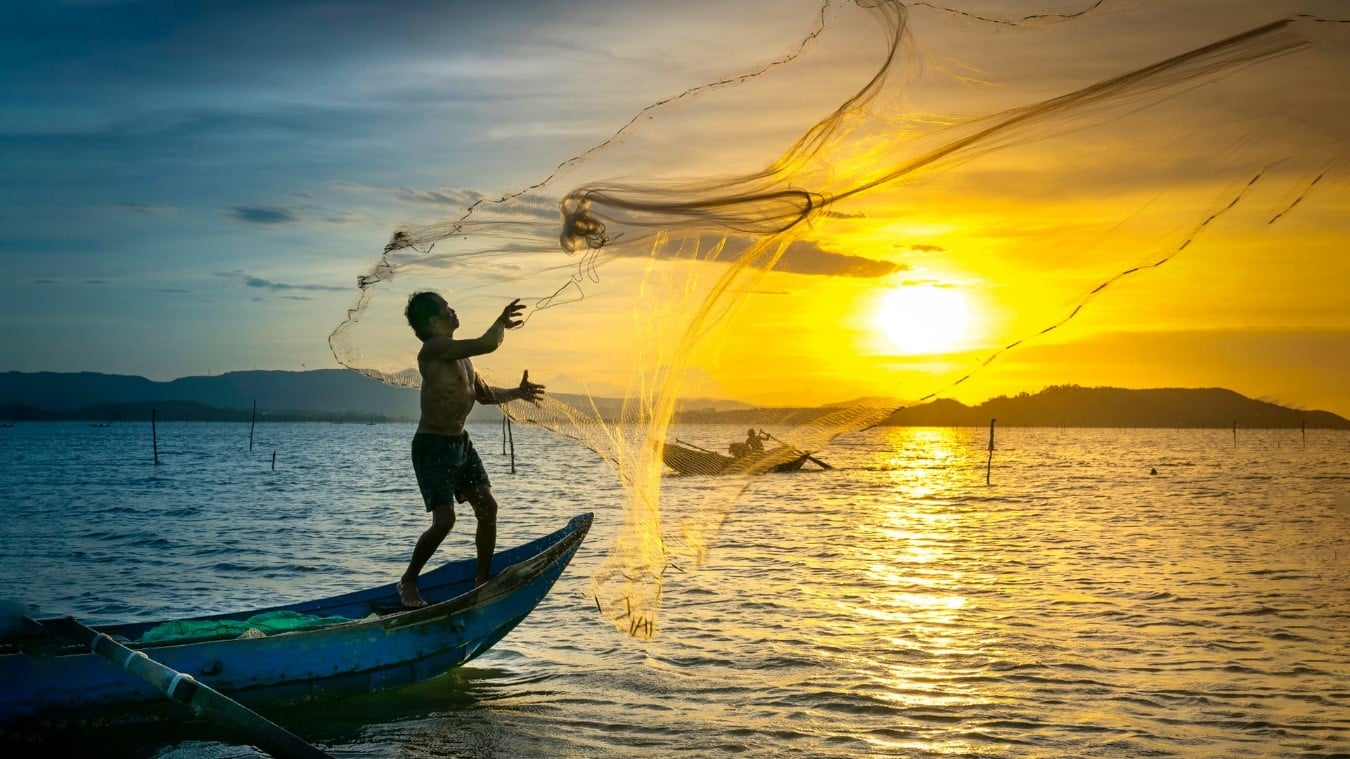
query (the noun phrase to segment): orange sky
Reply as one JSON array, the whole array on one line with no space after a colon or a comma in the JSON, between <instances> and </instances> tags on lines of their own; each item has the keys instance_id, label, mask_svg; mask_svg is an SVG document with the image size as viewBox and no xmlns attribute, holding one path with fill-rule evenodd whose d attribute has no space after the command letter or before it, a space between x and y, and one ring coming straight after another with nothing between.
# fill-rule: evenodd
<instances>
[{"instance_id":1,"label":"orange sky","mask_svg":"<svg viewBox=\"0 0 1350 759\"><path fill-rule=\"evenodd\" d=\"M793 237L818 255L776 272L745 272L733 283L725 317L697 349L684 393L779 405L810 405L878 395L909 401L935 394L971 403L1058 383L1131 387L1222 387L1288 405L1350 413L1350 308L1346 170L1341 126L1350 116L1345 95L1334 87L1350 69L1343 39L1324 40L1310 30L1319 45L1197 79L1157 97L1150 91L1033 122L956 161L942 162L840 204ZM992 35L985 26L914 14L913 62L893 71L890 89L822 165L806 165L796 179L807 188L836 187L970 132L934 128L1084 88L1271 20L1271 9L1248 6L1205 24L1194 7L1165 5L1091 20ZM581 171L588 178L627 168L627 176L698 174L694 168L761 166L868 73L866 14L841 19L801 59L761 80L714 92L655 118ZM723 264L672 265L664 252L651 267L623 259L602 269L583 304L542 312L492 365L541 367L558 378L556 389L617 395L632 378L635 364L649 376L674 354L677 327L726 268ZM961 293L972 319L966 332L932 355L908 355L888 340L876 317L885 294L919 284ZM482 310L532 279L484 285ZM846 258L881 262L895 271L846 276ZM669 320L655 336L651 304L634 302L641 289ZM1124 276L1095 297L1092 289L1126 271L1165 262ZM1026 62L994 73L991 61ZM1102 44L1113 51L1108 60L1093 51ZM1270 223L1298 197L1295 209Z\"/></svg>"}]
</instances>

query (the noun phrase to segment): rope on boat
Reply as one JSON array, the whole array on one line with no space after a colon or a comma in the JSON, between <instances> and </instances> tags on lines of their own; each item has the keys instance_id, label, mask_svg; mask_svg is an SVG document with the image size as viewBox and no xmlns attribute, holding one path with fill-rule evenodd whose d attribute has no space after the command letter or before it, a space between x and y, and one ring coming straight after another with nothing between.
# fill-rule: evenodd
<instances>
[{"instance_id":1,"label":"rope on boat","mask_svg":"<svg viewBox=\"0 0 1350 759\"><path fill-rule=\"evenodd\" d=\"M132 659L138 656L145 659L149 659L148 655L143 651L130 651L123 662L123 669L129 671L131 665Z\"/></svg>"},{"instance_id":2,"label":"rope on boat","mask_svg":"<svg viewBox=\"0 0 1350 759\"><path fill-rule=\"evenodd\" d=\"M178 701L186 700L183 698L179 698L176 694L176 689L183 680L196 685L195 679L191 674L181 672L176 674L169 684L165 691L167 696L172 699Z\"/></svg>"}]
</instances>

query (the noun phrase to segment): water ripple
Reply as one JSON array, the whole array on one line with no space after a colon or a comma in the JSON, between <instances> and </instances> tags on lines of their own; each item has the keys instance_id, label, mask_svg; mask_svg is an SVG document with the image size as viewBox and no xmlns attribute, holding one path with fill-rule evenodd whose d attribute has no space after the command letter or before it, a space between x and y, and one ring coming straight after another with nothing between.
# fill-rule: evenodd
<instances>
[{"instance_id":1,"label":"water ripple","mask_svg":"<svg viewBox=\"0 0 1350 759\"><path fill-rule=\"evenodd\" d=\"M289 718L340 756L751 756L755 757L1348 756L1350 744L1350 433L1325 433L1306 448L1287 443L1282 431L1246 432L1239 446L1202 430L1003 430L989 486L985 484L987 430L874 429L829 448L830 471L762 478L733 510L702 565L668 575L657 639L641 643L620 635L597 615L586 583L619 532L619 487L603 461L532 427L513 432L520 475L496 451L500 429L474 429L501 505L501 542L545 533L579 511L597 512L594 531L556 588L518 629L471 665L410 689L297 711ZM427 520L406 462L407 425L266 425L266 454L247 453L247 425L166 425L160 467L125 455L140 443L131 424L94 438L76 425L20 425L7 431L29 436L0 462L2 590L42 612L117 622L248 608L393 581ZM696 502L717 483L673 476L665 482L667 509ZM437 557L472 555L472 516L466 512ZM250 756L249 748L180 739L177 755ZM101 734L95 742L133 750L145 742ZM716 440L722 429L681 430L683 439ZM60 455L74 436L83 439L83 460Z\"/></svg>"}]
</instances>

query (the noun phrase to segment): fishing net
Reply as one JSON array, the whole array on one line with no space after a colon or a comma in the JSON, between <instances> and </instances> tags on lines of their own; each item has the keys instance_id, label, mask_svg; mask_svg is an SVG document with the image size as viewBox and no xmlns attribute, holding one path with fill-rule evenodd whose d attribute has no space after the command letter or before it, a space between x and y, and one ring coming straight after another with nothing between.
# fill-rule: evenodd
<instances>
[{"instance_id":1,"label":"fishing net","mask_svg":"<svg viewBox=\"0 0 1350 759\"><path fill-rule=\"evenodd\" d=\"M802 457L928 399L1028 386L1032 376L1015 359L1028 344L1055 345L1084 320L1144 327L1178 318L1177 294L1196 287L1153 272L1193 257L1219 292L1242 293L1257 284L1224 278L1224 260L1275 258L1284 250L1344 247L1348 30L1331 2L1052 2L1036 13L1011 14L998 2L860 2L823 5L777 59L670 96L639 112L604 142L546 171L534 185L498 196L444 190L460 211L399 230L360 281L357 301L329 340L340 363L391 384L417 386L414 342L401 315L409 293L429 289L443 293L475 334L515 297L530 306L525 327L508 335L506 348L477 362L491 385L514 386L522 368L550 388L543 403L504 405L507 415L575 439L611 464L625 491L624 525L591 585L597 606L627 635L655 635L664 582L701 565L714 535L759 473L820 462ZM662 499L672 469L708 475L697 496ZM682 424L729 422L719 438L685 439ZM746 429L766 431L762 452L732 456Z\"/></svg>"},{"instance_id":2,"label":"fishing net","mask_svg":"<svg viewBox=\"0 0 1350 759\"><path fill-rule=\"evenodd\" d=\"M294 611L275 611L254 615L244 620L223 619L205 620L176 620L160 624L145 632L136 642L144 644L183 643L195 641L244 637L261 637L281 633L322 628L352 622L349 618L337 616L322 616L302 614Z\"/></svg>"}]
</instances>

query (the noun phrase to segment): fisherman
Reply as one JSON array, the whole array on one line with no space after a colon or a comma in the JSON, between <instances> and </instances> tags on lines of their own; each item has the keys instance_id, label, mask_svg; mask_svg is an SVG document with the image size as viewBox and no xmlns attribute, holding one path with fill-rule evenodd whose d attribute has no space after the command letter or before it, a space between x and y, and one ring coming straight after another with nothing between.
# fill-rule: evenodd
<instances>
[{"instance_id":1,"label":"fisherman","mask_svg":"<svg viewBox=\"0 0 1350 759\"><path fill-rule=\"evenodd\" d=\"M455 502L469 502L477 521L475 541L477 557L476 586L488 580L496 539L497 503L492 493L488 476L464 426L475 401L491 405L522 399L536 404L545 386L529 382L527 369L518 387L507 389L488 387L476 373L469 358L495 351L503 343L505 330L524 324L520 316L525 307L514 299L481 337L457 340L453 335L460 325L457 314L440 294L426 291L411 295L404 313L411 328L422 342L417 361L422 380L420 395L421 418L412 441L412 462L425 507L432 517L432 524L417 540L409 565L396 586L402 605L413 608L428 605L417 590L418 575L455 524Z\"/></svg>"},{"instance_id":2,"label":"fisherman","mask_svg":"<svg viewBox=\"0 0 1350 759\"><path fill-rule=\"evenodd\" d=\"M728 450L733 457L738 458L748 455L755 455L763 453L763 445L761 436L751 427L747 432L747 440L743 443L733 443L729 445Z\"/></svg>"}]
</instances>

